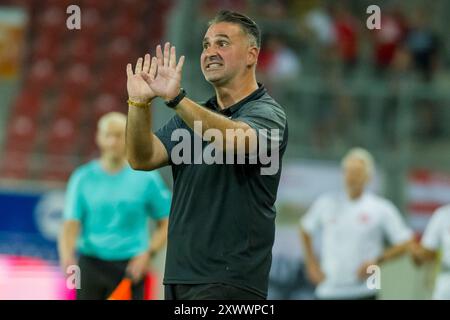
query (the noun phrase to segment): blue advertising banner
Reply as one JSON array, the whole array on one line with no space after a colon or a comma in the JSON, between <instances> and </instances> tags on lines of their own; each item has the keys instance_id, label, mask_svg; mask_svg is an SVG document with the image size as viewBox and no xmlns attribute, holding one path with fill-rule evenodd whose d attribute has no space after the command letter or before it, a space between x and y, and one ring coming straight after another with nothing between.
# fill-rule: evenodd
<instances>
[{"instance_id":1,"label":"blue advertising banner","mask_svg":"<svg viewBox=\"0 0 450 320\"><path fill-rule=\"evenodd\" d=\"M4 190L0 190L0 254L37 257L47 260L57 260L57 256L56 243L62 220L62 212L64 205L64 192L56 190L41 192L16 192Z\"/></svg>"}]
</instances>

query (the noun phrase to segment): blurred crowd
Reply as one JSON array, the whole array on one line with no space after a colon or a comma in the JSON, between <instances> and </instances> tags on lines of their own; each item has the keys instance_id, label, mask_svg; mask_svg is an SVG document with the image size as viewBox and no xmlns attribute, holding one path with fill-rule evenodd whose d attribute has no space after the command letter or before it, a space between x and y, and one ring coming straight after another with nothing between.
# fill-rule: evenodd
<instances>
[{"instance_id":1,"label":"blurred crowd","mask_svg":"<svg viewBox=\"0 0 450 320\"><path fill-rule=\"evenodd\" d=\"M313 80L317 80L325 89L326 94L308 101L313 105L310 117L305 115L305 109L297 110L300 117L309 117L310 121L306 143L318 150L329 150L340 143L361 144L369 141L357 129L366 125L364 121L379 124L379 143L397 147L405 138L398 137L400 118L400 88L411 81L424 86L443 86L449 78L449 57L444 24L439 13L437 2L430 4L423 1L400 2L396 0L379 2L381 29L369 30L366 23L371 14L365 12L370 3L366 1L288 0L251 0L245 1L223 0L205 0L203 6L205 17L224 7L247 12L262 24L263 38L259 62L259 79L277 96L286 96L286 87L303 87ZM442 110L444 102L426 98L412 100L410 109L414 110L415 119L411 129L405 129L415 141L431 142L444 137ZM389 92L380 101L380 113L374 118L370 111L362 111L360 107L371 104L369 96L359 101L352 90L354 83L365 84L370 88L372 83L382 86ZM285 102L295 104L287 96ZM373 118L364 120L365 115Z\"/></svg>"},{"instance_id":2,"label":"blurred crowd","mask_svg":"<svg viewBox=\"0 0 450 320\"><path fill-rule=\"evenodd\" d=\"M375 147L359 129L375 123L379 133L368 132L382 143L398 145L404 142L395 135L409 130L397 129L401 117L399 88L408 81L415 79L417 83L444 88L450 84L448 38L442 12L437 4L444 3L444 8L450 8L444 0L438 0L428 3L423 0L406 1L391 0L381 1L381 30L368 30L366 21L370 15L366 13L367 6L375 1L361 0L199 0L200 7L199 20L209 20L219 9L231 9L242 12L254 18L261 27L263 39L258 64L258 78L287 109L291 121L298 124L292 127L292 145L311 147L322 155L331 149L346 148L364 141ZM27 10L29 17L23 61L22 86L12 105L5 138L5 159L0 165L0 173L12 178L66 179L73 166L90 158L95 152L93 141L94 123L103 113L123 110L125 75L122 67L166 37L168 17L180 2L160 0L123 0L114 5L106 0L89 0L79 1L83 8L83 29L76 32L59 27L64 23L65 8L71 0L0 0L1 5L20 6ZM433 98L416 98L409 102L415 118L411 134L415 141L445 140L450 113L445 111L446 101ZM373 82L387 87L387 94L374 104L370 95L359 98L353 88L355 83L371 88ZM76 128L85 128L85 137L76 134ZM378 103L380 111L376 116L371 108ZM310 93L305 91L317 84Z\"/></svg>"},{"instance_id":3,"label":"blurred crowd","mask_svg":"<svg viewBox=\"0 0 450 320\"><path fill-rule=\"evenodd\" d=\"M369 16L362 5L356 6L354 1L338 1L310 0L302 1L288 0L248 1L222 0L205 0L203 6L204 14L208 16L222 8L232 8L239 11L252 12L265 26L264 21L281 22L281 28L263 28L264 40L259 64L261 73L271 80L288 79L294 77L303 70L301 62L308 57L303 57L307 53L314 52L313 58L324 73L340 66L345 75L351 75L363 65L371 71L369 75L384 77L396 73L414 72L424 81L431 81L443 66L443 40L432 24L433 17L426 8L425 3L406 8L403 1L384 1L381 10L381 29L369 30L366 26L366 21ZM287 25L287 21L293 22Z\"/></svg>"}]
</instances>

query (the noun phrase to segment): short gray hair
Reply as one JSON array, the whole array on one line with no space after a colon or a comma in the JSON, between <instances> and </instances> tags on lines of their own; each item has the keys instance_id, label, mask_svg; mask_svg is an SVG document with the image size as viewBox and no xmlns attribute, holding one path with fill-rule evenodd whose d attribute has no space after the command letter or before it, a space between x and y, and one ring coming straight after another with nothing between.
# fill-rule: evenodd
<instances>
[{"instance_id":1,"label":"short gray hair","mask_svg":"<svg viewBox=\"0 0 450 320\"><path fill-rule=\"evenodd\" d=\"M218 23L223 22L233 23L239 25L244 33L248 36L251 43L259 49L261 45L261 33L260 29L256 23L251 19L247 16L240 13L228 10L220 10L217 14L213 19L209 21L208 26Z\"/></svg>"},{"instance_id":2,"label":"short gray hair","mask_svg":"<svg viewBox=\"0 0 450 320\"><path fill-rule=\"evenodd\" d=\"M348 161L348 160L352 158L356 158L364 162L367 172L368 176L371 177L374 175L375 171L375 164L374 159L370 152L365 149L358 147L356 147L349 150L342 160L341 165L344 167Z\"/></svg>"},{"instance_id":3,"label":"short gray hair","mask_svg":"<svg viewBox=\"0 0 450 320\"><path fill-rule=\"evenodd\" d=\"M122 124L126 125L127 119L126 115L122 113L118 112L111 112L104 114L99 120L97 126L97 131L102 131L109 123L114 121L117 122L124 123Z\"/></svg>"}]
</instances>

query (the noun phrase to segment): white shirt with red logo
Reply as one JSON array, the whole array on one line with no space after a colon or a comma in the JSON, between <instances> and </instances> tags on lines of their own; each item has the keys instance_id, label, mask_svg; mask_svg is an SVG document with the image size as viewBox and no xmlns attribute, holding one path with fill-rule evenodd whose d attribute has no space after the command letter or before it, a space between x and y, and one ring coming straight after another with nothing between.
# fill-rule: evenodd
<instances>
[{"instance_id":1,"label":"white shirt with red logo","mask_svg":"<svg viewBox=\"0 0 450 320\"><path fill-rule=\"evenodd\" d=\"M425 248L436 251L442 249L441 271L437 278L433 295L433 299L450 299L450 205L447 205L436 210L436 211L432 216L427 226L421 241L422 244Z\"/></svg>"},{"instance_id":2,"label":"white shirt with red logo","mask_svg":"<svg viewBox=\"0 0 450 320\"><path fill-rule=\"evenodd\" d=\"M321 236L321 267L326 279L316 287L316 296L321 299L345 299L362 298L375 295L379 292L364 281L359 280L358 273L360 266L369 261L380 257L385 249L384 244L386 239L392 246L412 239L412 232L405 224L400 213L391 202L371 193L366 193L356 200L350 200L346 194L327 194L320 197L311 207L300 221L302 228L311 235L320 232Z\"/></svg>"}]
</instances>

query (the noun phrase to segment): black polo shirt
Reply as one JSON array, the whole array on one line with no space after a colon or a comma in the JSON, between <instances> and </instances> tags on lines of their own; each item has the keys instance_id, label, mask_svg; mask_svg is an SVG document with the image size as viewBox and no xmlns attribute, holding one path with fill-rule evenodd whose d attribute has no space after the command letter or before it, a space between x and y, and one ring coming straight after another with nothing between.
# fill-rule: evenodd
<instances>
[{"instance_id":1,"label":"black polo shirt","mask_svg":"<svg viewBox=\"0 0 450 320\"><path fill-rule=\"evenodd\" d=\"M281 160L287 145L288 135L287 123L284 110L275 100L270 97L263 86L259 85L258 89L238 103L223 110L218 109L216 96L202 105L233 120L244 122L256 130L265 129L279 129L279 139L274 135L264 135L276 142L279 154L279 169L272 175L261 175L261 169L268 164L204 164L174 164L171 155L172 148L180 141L172 141L171 137L173 130L183 128L190 132L190 143L194 151L194 133L179 116L175 116L164 126L155 133L167 150L173 174L174 186L170 218L164 284L192 284L223 283L237 286L267 297L268 276L271 264L271 254L274 238L276 210L274 206L281 172ZM191 159L200 155L192 151ZM203 141L202 150L207 146L209 142Z\"/></svg>"}]
</instances>

